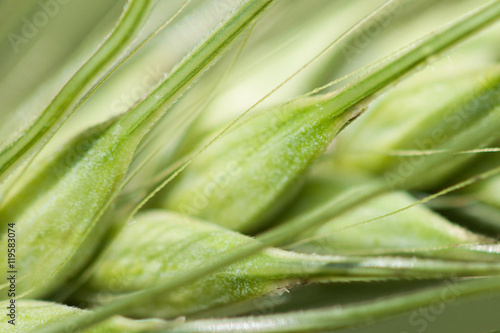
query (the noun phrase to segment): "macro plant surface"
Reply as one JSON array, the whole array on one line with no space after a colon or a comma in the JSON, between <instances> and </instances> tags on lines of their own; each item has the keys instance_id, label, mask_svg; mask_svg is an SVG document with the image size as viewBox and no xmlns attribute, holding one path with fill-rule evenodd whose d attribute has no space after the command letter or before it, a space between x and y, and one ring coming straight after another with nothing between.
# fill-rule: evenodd
<instances>
[{"instance_id":1,"label":"macro plant surface","mask_svg":"<svg viewBox=\"0 0 500 333\"><path fill-rule=\"evenodd\" d=\"M0 2L0 137L0 230L2 279L0 302L4 312L0 332L492 332L500 328L496 312L500 304L500 147L500 0L427 0L130 0L126 1L30 0Z\"/></svg>"}]
</instances>

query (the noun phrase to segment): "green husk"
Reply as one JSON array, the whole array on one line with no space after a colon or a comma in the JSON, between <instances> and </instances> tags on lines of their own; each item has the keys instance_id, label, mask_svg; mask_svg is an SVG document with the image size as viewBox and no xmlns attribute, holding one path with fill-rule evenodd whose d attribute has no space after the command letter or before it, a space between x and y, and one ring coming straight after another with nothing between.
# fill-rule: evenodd
<instances>
[{"instance_id":1,"label":"green husk","mask_svg":"<svg viewBox=\"0 0 500 333\"><path fill-rule=\"evenodd\" d=\"M437 184L447 175L461 167L470 159L470 155L448 156L454 152L488 145L497 135L494 119L500 116L496 92L500 87L500 69L495 66L478 72L465 70L461 75L454 74L442 79L433 74L397 88L375 106L371 112L356 129L342 139L335 156L341 164L382 174L392 187L424 187ZM269 116L263 116L260 123L254 118L235 128L226 136L204 151L170 188L164 200L163 207L210 220L235 230L251 233L262 229L292 194L295 190L287 184L297 184L305 169L317 155L316 151L324 150L329 141L325 140L306 156L303 149L294 154L296 163L278 162L280 157L265 145L274 143L266 136L279 135L279 128ZM416 156L404 157L391 157L392 152L417 150ZM337 96L333 96L323 107L327 112ZM432 150L445 150L444 154L425 155ZM283 151L288 151L291 141L283 142ZM296 131L298 135L310 136L313 143L317 139L309 134ZM350 116L346 115L346 119L339 118L339 122L346 122ZM268 159L273 164L266 164L263 159ZM247 214L240 214L244 208ZM264 128L267 132L262 139Z\"/></svg>"},{"instance_id":2,"label":"green husk","mask_svg":"<svg viewBox=\"0 0 500 333\"><path fill-rule=\"evenodd\" d=\"M79 302L83 301L92 304L105 304L124 294L144 289L158 281L176 276L180 273L202 264L207 260L247 242L250 238L207 222L186 217L173 213L158 210L140 214L113 239L107 240L110 244L101 257L90 270L91 275L88 281L74 297ZM133 309L127 314L139 317L174 317L181 314L185 315L218 305L252 298L274 291L284 290L285 286L293 286L299 282L297 276L301 269L295 269L289 264L297 259L293 255L277 249L270 249L232 265L192 285L180 289L170 297L161 297L151 302L146 306Z\"/></svg>"},{"instance_id":3,"label":"green husk","mask_svg":"<svg viewBox=\"0 0 500 333\"><path fill-rule=\"evenodd\" d=\"M285 204L299 184L312 161L322 153L341 129L350 121L362 112L358 108L342 112L322 106L333 97L329 94L323 96L301 99L258 114L234 127L196 158L168 190L163 204L165 208L212 221L231 229L247 232L254 232L266 226L275 213Z\"/></svg>"},{"instance_id":4,"label":"green husk","mask_svg":"<svg viewBox=\"0 0 500 333\"><path fill-rule=\"evenodd\" d=\"M17 189L5 200L0 208L0 215L2 222L2 244L8 244L7 223L15 223L14 229L18 240L16 249L18 277L17 294L20 296L30 292L34 295L41 296L49 294L85 264L99 237L106 228L106 224L102 223L93 229L95 222L99 217L101 208L108 199L109 192L116 191L121 178L126 174L126 166L130 161L133 150L117 149L124 146L114 132L106 132L116 121L112 120L104 124L89 129L65 145L58 154L35 166L16 183ZM3 256L0 260L3 267L7 267L7 257ZM94 236L84 243L86 236L91 230ZM8 284L3 283L2 289L8 288ZM35 270L38 274L29 274Z\"/></svg>"}]
</instances>

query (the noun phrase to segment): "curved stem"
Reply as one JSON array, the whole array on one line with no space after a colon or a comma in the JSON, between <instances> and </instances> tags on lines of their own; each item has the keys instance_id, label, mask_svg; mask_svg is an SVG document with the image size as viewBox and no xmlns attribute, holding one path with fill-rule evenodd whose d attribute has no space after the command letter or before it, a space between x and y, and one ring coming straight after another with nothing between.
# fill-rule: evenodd
<instances>
[{"instance_id":1,"label":"curved stem","mask_svg":"<svg viewBox=\"0 0 500 333\"><path fill-rule=\"evenodd\" d=\"M147 16L153 0L130 0L127 5L113 32L99 49L73 76L34 122L18 136L0 151L0 182L4 181L15 169L41 149L86 98L94 91L94 87L100 84L114 62L120 54L134 37L136 32ZM96 78L100 78L100 82L96 83Z\"/></svg>"},{"instance_id":2,"label":"curved stem","mask_svg":"<svg viewBox=\"0 0 500 333\"><path fill-rule=\"evenodd\" d=\"M264 316L213 320L202 320L187 322L183 324L173 323L170 331L163 328L162 332L244 332L248 333L279 332L320 332L356 326L368 322L415 309L423 306L427 306L434 301L450 302L455 299L494 292L500 292L500 281L499 277L468 280L464 282L446 281L443 286L430 288L425 290L389 298L342 307L333 307L304 311Z\"/></svg>"}]
</instances>

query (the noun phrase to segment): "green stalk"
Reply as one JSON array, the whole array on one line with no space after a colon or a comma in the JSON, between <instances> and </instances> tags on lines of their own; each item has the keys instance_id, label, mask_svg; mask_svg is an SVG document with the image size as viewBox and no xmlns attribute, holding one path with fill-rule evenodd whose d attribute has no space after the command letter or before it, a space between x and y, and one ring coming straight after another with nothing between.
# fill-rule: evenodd
<instances>
[{"instance_id":1,"label":"green stalk","mask_svg":"<svg viewBox=\"0 0 500 333\"><path fill-rule=\"evenodd\" d=\"M114 63L132 39L147 16L153 0L130 0L114 30L106 41L92 57L84 64L66 84L38 118L18 136L0 150L0 183L4 181L15 169L41 149L45 144L57 131L85 99L89 97L110 71ZM96 78L100 78L98 83L94 83Z\"/></svg>"},{"instance_id":2,"label":"green stalk","mask_svg":"<svg viewBox=\"0 0 500 333\"><path fill-rule=\"evenodd\" d=\"M460 20L454 24L437 31L420 40L415 42L401 52L387 59L387 64L379 66L360 80L342 89L338 94L338 98L329 103L334 104L339 110L350 107L362 100L370 96L387 85L399 79L412 70L421 68L434 60L445 51L462 40L470 36L479 30L495 22L498 18L500 10L500 2L496 1L492 1L480 10L470 14Z\"/></svg>"},{"instance_id":3,"label":"green stalk","mask_svg":"<svg viewBox=\"0 0 500 333\"><path fill-rule=\"evenodd\" d=\"M443 278L447 276L475 276L500 275L500 265L498 262L494 263L474 262L458 262L442 260L393 257L380 256L372 257L341 256L329 258L328 257L305 255L302 261L295 268L292 262L289 271L297 270L296 274L299 277L310 276L314 277L324 275L327 279L330 277L352 277L357 278L361 277L404 278Z\"/></svg>"},{"instance_id":4,"label":"green stalk","mask_svg":"<svg viewBox=\"0 0 500 333\"><path fill-rule=\"evenodd\" d=\"M500 293L500 281L499 277L473 279L458 283L448 282L444 286L429 288L425 290L384 299L341 307L332 307L320 309L264 316L229 319L200 320L181 324L174 323L169 331L164 328L162 332L249 332L269 333L286 332L321 332L356 326L366 322L369 322L429 305L436 301L451 301L457 298L462 298L489 293Z\"/></svg>"},{"instance_id":5,"label":"green stalk","mask_svg":"<svg viewBox=\"0 0 500 333\"><path fill-rule=\"evenodd\" d=\"M341 89L331 101L332 108L338 108L338 114L364 100L412 70L435 59L438 54L493 23L500 18L500 1L493 1L449 26L432 34L426 38L418 41L372 71L360 78L357 82ZM268 246L277 244L303 230L307 229L310 225L299 219L293 223L273 229L260 238L260 243L252 242L217 258L201 267L179 275L174 279L168 279L154 287L138 292L79 316L70 316L56 324L48 326L38 332L62 332L69 323L81 329L91 326L115 314L124 313L132 306L138 306L187 284L192 283L209 274L246 256L253 254ZM357 200L348 199L336 207L340 211L347 207L351 207ZM379 184L369 187L372 195L382 190ZM136 118L145 118L154 117L154 114L139 112ZM361 191L356 196L363 197L370 197L370 193ZM256 5L257 1L250 3ZM135 128L140 129L141 125Z\"/></svg>"},{"instance_id":6,"label":"green stalk","mask_svg":"<svg viewBox=\"0 0 500 333\"><path fill-rule=\"evenodd\" d=\"M173 70L165 82L156 89L134 109L134 111L124 118L121 126L129 128L128 133L131 135L136 132L146 132L149 128L148 124L155 122L157 118L181 96L198 78L200 73L207 68L217 60L218 56L230 46L232 41L265 9L275 0L251 0L238 11L231 20L226 20L215 32L211 34L185 57Z\"/></svg>"}]
</instances>

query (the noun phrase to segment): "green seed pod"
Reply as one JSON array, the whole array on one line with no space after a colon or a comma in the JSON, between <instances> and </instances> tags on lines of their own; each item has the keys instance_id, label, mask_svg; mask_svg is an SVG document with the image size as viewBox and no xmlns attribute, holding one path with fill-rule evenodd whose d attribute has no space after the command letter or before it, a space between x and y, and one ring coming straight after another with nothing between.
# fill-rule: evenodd
<instances>
[{"instance_id":1,"label":"green seed pod","mask_svg":"<svg viewBox=\"0 0 500 333\"><path fill-rule=\"evenodd\" d=\"M361 118L358 124L349 129L339 141L336 157L338 163L384 175L387 181L396 186L424 188L435 187L441 183L471 158L471 154L453 154L457 152L485 147L499 137L498 122L500 115L500 67L495 66L481 71L441 74L440 78L432 72L425 72L423 77L405 82L389 93L368 111L365 117Z\"/></svg>"},{"instance_id":2,"label":"green seed pod","mask_svg":"<svg viewBox=\"0 0 500 333\"><path fill-rule=\"evenodd\" d=\"M140 290L155 284L163 279L176 276L181 272L191 269L228 250L250 241L249 237L233 232L213 224L164 211L154 211L137 216L131 225L125 227L97 262L93 270L92 276L80 292L76 294L76 300L92 303L105 303L124 293ZM288 260L294 256L276 249L270 249L259 254L243 260L188 287L183 288L167 299L157 300L146 307L134 309L130 314L136 316L173 317L179 314L186 314L221 304L234 302L251 298L292 285L298 282L293 266L289 266Z\"/></svg>"},{"instance_id":3,"label":"green seed pod","mask_svg":"<svg viewBox=\"0 0 500 333\"><path fill-rule=\"evenodd\" d=\"M323 104L330 100L330 95L303 99L257 114L236 126L214 143L198 157L192 163L167 190L166 197L163 201L163 207L189 215L209 220L234 230L253 232L261 229L292 195L312 161L322 153L341 129L361 112L359 109L348 110L339 114L332 114Z\"/></svg>"},{"instance_id":4,"label":"green seed pod","mask_svg":"<svg viewBox=\"0 0 500 333\"><path fill-rule=\"evenodd\" d=\"M290 286L307 283L313 279L336 281L362 280L368 278L423 277L437 277L451 272L458 275L496 274L500 273L500 268L493 264L471 263L459 263L386 257L326 256L302 254L270 248L227 267L193 284L188 285L165 297L160 295L139 307L134 307L126 314L138 317L158 317L171 318L194 313L225 304L252 299L267 293L281 291ZM75 302L83 302L93 304L106 304L128 293L139 291L200 266L232 249L255 240L211 223L160 210L139 214L132 225L127 226L114 238L90 271L88 280L73 297Z\"/></svg>"},{"instance_id":5,"label":"green seed pod","mask_svg":"<svg viewBox=\"0 0 500 333\"><path fill-rule=\"evenodd\" d=\"M84 265L106 227L106 223L96 223L109 201L111 194L115 192L126 172L134 151L134 143L125 143L126 138L111 130L116 123L114 119L104 124L89 129L66 144L58 153L41 163L33 165L18 182L10 194L2 203L0 214L2 233L1 243L4 249L15 240L15 261L10 268L12 258L0 256L0 265L18 272L17 277L16 296L22 296L28 292L33 298L49 294ZM9 284L5 283L0 286L3 291L9 289ZM7 297L7 292L2 292L3 297ZM93 237L87 237L91 231Z\"/></svg>"},{"instance_id":6,"label":"green seed pod","mask_svg":"<svg viewBox=\"0 0 500 333\"><path fill-rule=\"evenodd\" d=\"M76 308L60 304L45 301L27 300L19 300L15 303L16 309L16 315L14 320L10 319L9 314L0 323L0 331L3 332L22 333L33 332L51 322L60 320L70 315L87 311ZM82 331L82 333L108 333L143 332L160 328L166 323L158 319L136 320L128 319L120 316L116 316L92 328ZM67 332L73 332L75 327L67 327Z\"/></svg>"}]
</instances>

